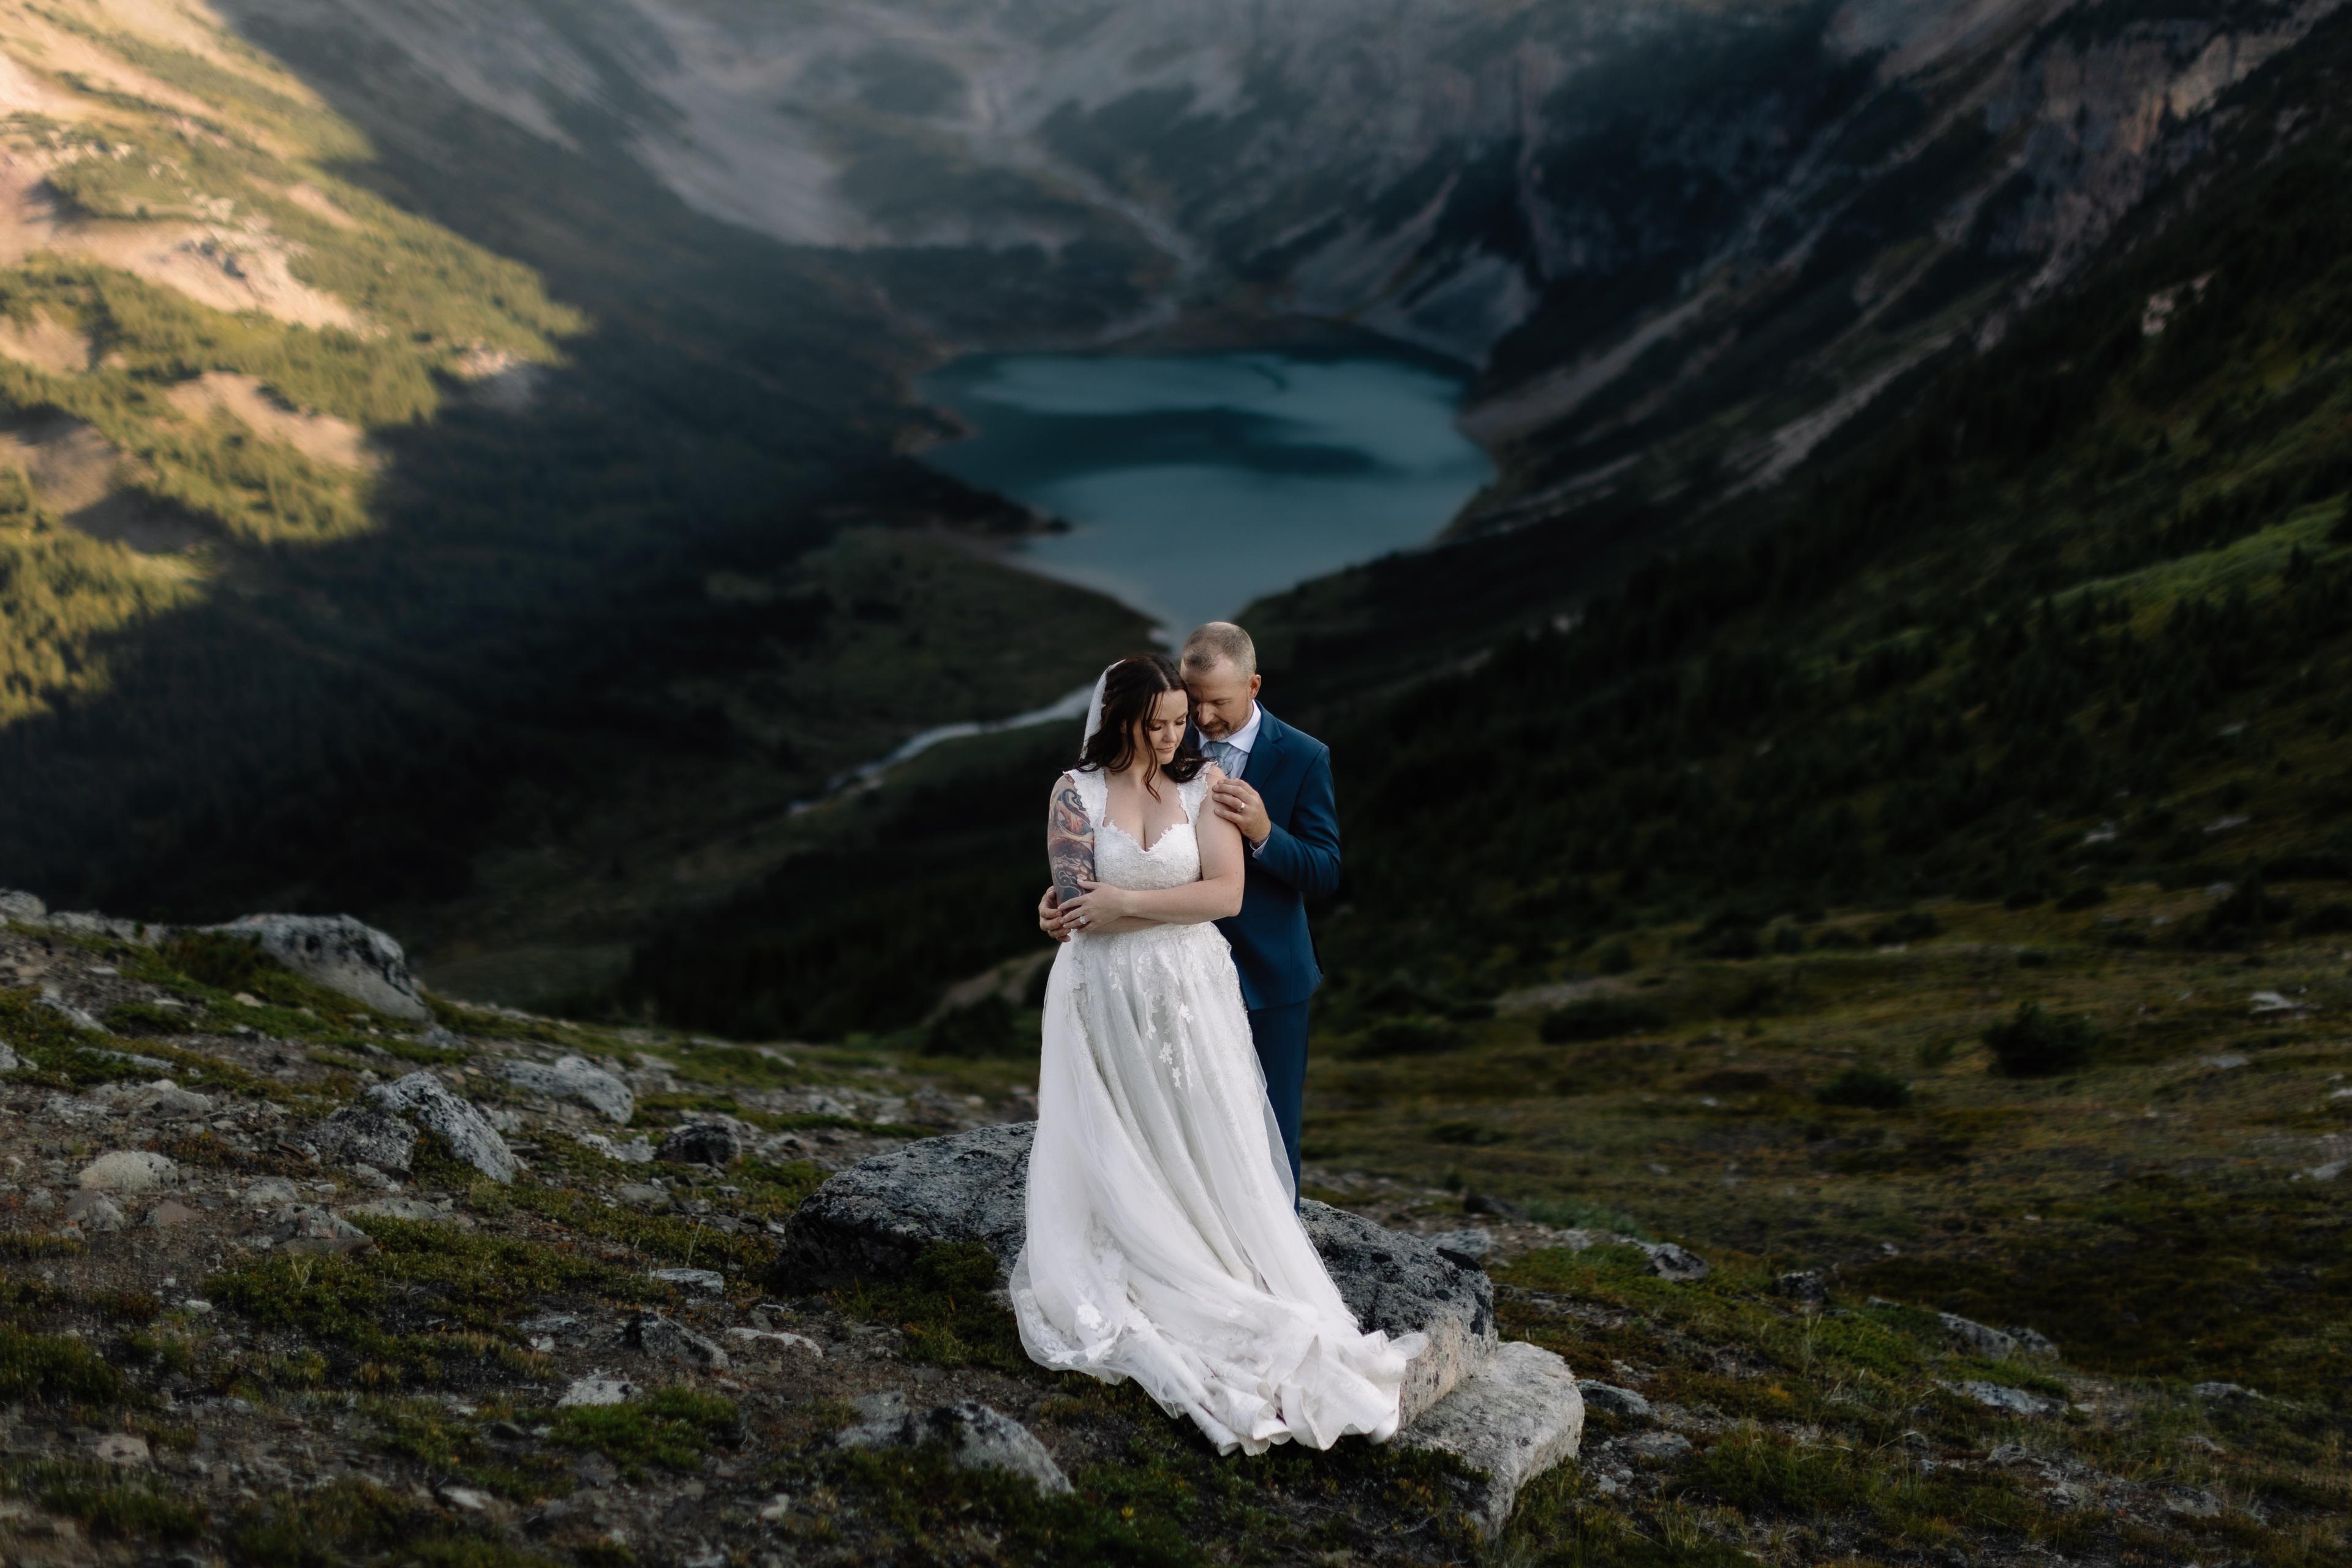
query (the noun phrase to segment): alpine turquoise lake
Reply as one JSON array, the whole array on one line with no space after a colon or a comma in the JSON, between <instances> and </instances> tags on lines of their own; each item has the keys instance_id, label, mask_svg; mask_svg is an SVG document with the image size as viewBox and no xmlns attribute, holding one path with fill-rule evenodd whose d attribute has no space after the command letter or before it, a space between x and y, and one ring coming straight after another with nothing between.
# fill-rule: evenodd
<instances>
[{"instance_id":1,"label":"alpine turquoise lake","mask_svg":"<svg viewBox=\"0 0 2352 1568\"><path fill-rule=\"evenodd\" d=\"M1139 356L1019 354L973 356L950 363L924 379L923 395L961 416L975 434L924 454L932 466L1068 521L1071 531L1025 541L1016 548L1023 565L1106 592L1157 617L1175 635L1307 578L1431 540L1492 471L1486 456L1453 422L1466 380L1424 361L1356 353L1247 352Z\"/></svg>"}]
</instances>

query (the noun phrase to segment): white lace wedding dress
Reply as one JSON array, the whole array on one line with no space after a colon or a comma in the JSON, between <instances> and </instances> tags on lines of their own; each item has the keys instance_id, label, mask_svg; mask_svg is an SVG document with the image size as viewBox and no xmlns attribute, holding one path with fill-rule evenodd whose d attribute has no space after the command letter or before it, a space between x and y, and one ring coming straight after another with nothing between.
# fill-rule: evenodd
<instances>
[{"instance_id":1,"label":"white lace wedding dress","mask_svg":"<svg viewBox=\"0 0 2352 1568\"><path fill-rule=\"evenodd\" d=\"M1400 1382L1423 1338L1360 1332L1297 1219L1287 1163L1273 1120L1228 944L1213 924L1196 923L1075 937L1056 953L1045 1004L1037 1134L1028 1174L1026 1245L1013 1271L1012 1298L1024 1346L1038 1363L1116 1383L1131 1377L1170 1413L1190 1416L1222 1451L1256 1453L1286 1440L1325 1448L1349 1433L1384 1441L1398 1428ZM1093 826L1097 880L1136 889L1180 886L1202 875L1195 829L1209 778L1177 786L1186 816L1147 849L1108 819L1106 779L1095 771L1070 775Z\"/></svg>"}]
</instances>

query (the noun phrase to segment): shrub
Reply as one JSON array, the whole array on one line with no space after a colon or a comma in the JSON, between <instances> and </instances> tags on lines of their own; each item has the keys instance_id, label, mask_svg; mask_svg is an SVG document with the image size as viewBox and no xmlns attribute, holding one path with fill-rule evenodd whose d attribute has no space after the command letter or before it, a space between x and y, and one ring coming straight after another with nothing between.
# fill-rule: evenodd
<instances>
[{"instance_id":1,"label":"shrub","mask_svg":"<svg viewBox=\"0 0 2352 1568\"><path fill-rule=\"evenodd\" d=\"M1574 1001L1545 1013L1538 1026L1539 1037L1546 1043L1555 1044L1604 1039L1664 1027L1667 1021L1664 1014L1654 1007L1628 999L1601 997Z\"/></svg>"},{"instance_id":2,"label":"shrub","mask_svg":"<svg viewBox=\"0 0 2352 1568\"><path fill-rule=\"evenodd\" d=\"M1890 1110L1906 1107L1912 1100L1910 1083L1894 1075L1868 1068L1850 1067L1817 1092L1815 1098L1822 1105L1871 1110Z\"/></svg>"},{"instance_id":3,"label":"shrub","mask_svg":"<svg viewBox=\"0 0 2352 1568\"><path fill-rule=\"evenodd\" d=\"M1031 1041L1021 1028L1012 1003L993 992L968 1005L941 1012L926 1028L920 1050L923 1056L969 1058L1015 1055L1028 1048Z\"/></svg>"},{"instance_id":4,"label":"shrub","mask_svg":"<svg viewBox=\"0 0 2352 1568\"><path fill-rule=\"evenodd\" d=\"M2069 890L2057 900L2054 908L2061 912L2074 912L2091 908L2106 901L2108 895L2107 889L2102 885L2091 883L2078 886Z\"/></svg>"},{"instance_id":5,"label":"shrub","mask_svg":"<svg viewBox=\"0 0 2352 1568\"><path fill-rule=\"evenodd\" d=\"M1381 1020L1364 1031L1356 1054L1367 1057L1390 1057L1438 1054L1457 1048L1463 1042L1460 1031L1444 1019L1424 1016L1409 1016Z\"/></svg>"},{"instance_id":6,"label":"shrub","mask_svg":"<svg viewBox=\"0 0 2352 1568\"><path fill-rule=\"evenodd\" d=\"M2037 1003L2023 1003L2010 1020L1987 1028L1982 1038L1995 1058L1996 1070L2010 1077L2050 1076L2074 1070L2087 1063L2095 1035L2088 1020L2079 1015L2047 1014Z\"/></svg>"}]
</instances>

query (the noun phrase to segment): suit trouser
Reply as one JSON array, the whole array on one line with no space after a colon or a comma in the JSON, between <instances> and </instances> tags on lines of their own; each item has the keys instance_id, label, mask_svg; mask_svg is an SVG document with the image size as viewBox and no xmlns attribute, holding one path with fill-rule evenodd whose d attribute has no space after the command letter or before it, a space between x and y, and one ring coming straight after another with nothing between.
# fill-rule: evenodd
<instances>
[{"instance_id":1,"label":"suit trouser","mask_svg":"<svg viewBox=\"0 0 2352 1568\"><path fill-rule=\"evenodd\" d=\"M1307 1056L1310 1001L1302 1001L1294 1005L1249 1010L1248 1016L1255 1048L1265 1078L1267 1095L1283 1141L1296 1191L1300 1172L1300 1141L1304 1079Z\"/></svg>"}]
</instances>

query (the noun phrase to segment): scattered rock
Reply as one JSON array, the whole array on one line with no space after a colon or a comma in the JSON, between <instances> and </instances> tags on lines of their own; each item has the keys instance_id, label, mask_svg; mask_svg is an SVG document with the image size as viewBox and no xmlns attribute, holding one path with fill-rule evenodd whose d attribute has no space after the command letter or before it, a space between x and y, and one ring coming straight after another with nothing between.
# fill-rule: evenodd
<instances>
[{"instance_id":1,"label":"scattered rock","mask_svg":"<svg viewBox=\"0 0 2352 1568\"><path fill-rule=\"evenodd\" d=\"M603 1134L592 1132L576 1132L572 1135L577 1142L593 1150L614 1161L630 1163L649 1163L655 1159L655 1151L651 1143L642 1136L625 1143L618 1143Z\"/></svg>"},{"instance_id":2,"label":"scattered rock","mask_svg":"<svg viewBox=\"0 0 2352 1568\"><path fill-rule=\"evenodd\" d=\"M160 1121L185 1121L208 1117L215 1108L211 1097L182 1088L167 1078L121 1093L116 1102L131 1113L149 1116Z\"/></svg>"},{"instance_id":3,"label":"scattered rock","mask_svg":"<svg viewBox=\"0 0 2352 1568\"><path fill-rule=\"evenodd\" d=\"M2222 1502L2212 1494L2202 1489L2182 1486L2166 1488L2163 1496L2163 1505L2168 1512L2187 1518L2206 1519L2217 1517L2222 1510Z\"/></svg>"},{"instance_id":4,"label":"scattered rock","mask_svg":"<svg viewBox=\"0 0 2352 1568\"><path fill-rule=\"evenodd\" d=\"M261 1235L279 1251L297 1254L351 1254L373 1246L373 1239L364 1230L322 1207L310 1205L289 1205L270 1215Z\"/></svg>"},{"instance_id":5,"label":"scattered rock","mask_svg":"<svg viewBox=\"0 0 2352 1568\"><path fill-rule=\"evenodd\" d=\"M1653 1408L1646 1397L1635 1391L1597 1381L1580 1380L1579 1388L1585 1405L1633 1419L1649 1419L1653 1415Z\"/></svg>"},{"instance_id":6,"label":"scattered rock","mask_svg":"<svg viewBox=\"0 0 2352 1568\"><path fill-rule=\"evenodd\" d=\"M126 1227L128 1221L126 1212L113 1197L100 1190L85 1188L68 1202L65 1210L65 1218L88 1234L115 1233Z\"/></svg>"},{"instance_id":7,"label":"scattered rock","mask_svg":"<svg viewBox=\"0 0 2352 1568\"><path fill-rule=\"evenodd\" d=\"M572 1382L558 1401L559 1407L610 1405L625 1403L638 1393L637 1385L623 1378L601 1373L592 1373Z\"/></svg>"},{"instance_id":8,"label":"scattered rock","mask_svg":"<svg viewBox=\"0 0 2352 1568\"><path fill-rule=\"evenodd\" d=\"M1771 1287L1772 1294L1810 1306L1825 1305L1830 1295L1827 1276L1821 1270L1797 1270L1776 1276Z\"/></svg>"},{"instance_id":9,"label":"scattered rock","mask_svg":"<svg viewBox=\"0 0 2352 1568\"><path fill-rule=\"evenodd\" d=\"M1672 1242L1648 1246L1649 1262L1647 1272L1673 1282L1694 1282L1705 1279L1711 1272L1710 1266L1696 1255Z\"/></svg>"},{"instance_id":10,"label":"scattered rock","mask_svg":"<svg viewBox=\"0 0 2352 1568\"><path fill-rule=\"evenodd\" d=\"M90 1447L91 1457L99 1462L123 1468L139 1468L150 1465L152 1458L150 1445L145 1438L131 1433L110 1432L98 1436Z\"/></svg>"},{"instance_id":11,"label":"scattered rock","mask_svg":"<svg viewBox=\"0 0 2352 1568\"><path fill-rule=\"evenodd\" d=\"M2014 1339L2021 1352L2029 1356L2053 1360L2062 1358L2060 1348L2056 1342L2032 1328L2011 1325L2005 1331Z\"/></svg>"},{"instance_id":12,"label":"scattered rock","mask_svg":"<svg viewBox=\"0 0 2352 1568\"><path fill-rule=\"evenodd\" d=\"M116 1151L100 1156L81 1171L77 1180L82 1188L121 1194L132 1194L158 1191L179 1181L179 1167L166 1156L149 1151Z\"/></svg>"},{"instance_id":13,"label":"scattered rock","mask_svg":"<svg viewBox=\"0 0 2352 1568\"><path fill-rule=\"evenodd\" d=\"M2255 1391L2232 1383L2220 1382L2201 1382L2191 1385L2190 1394L2200 1398L2223 1401L2259 1401L2265 1397Z\"/></svg>"},{"instance_id":14,"label":"scattered rock","mask_svg":"<svg viewBox=\"0 0 2352 1568\"><path fill-rule=\"evenodd\" d=\"M411 1117L422 1130L438 1137L457 1158L501 1184L511 1184L521 1167L503 1138L473 1104L454 1095L430 1072L419 1071L368 1090L369 1099L384 1110ZM384 1168L378 1160L365 1162Z\"/></svg>"},{"instance_id":15,"label":"scattered rock","mask_svg":"<svg viewBox=\"0 0 2352 1568\"><path fill-rule=\"evenodd\" d=\"M1577 1381L1560 1356L1523 1341L1502 1343L1463 1376L1449 1394L1419 1415L1399 1436L1401 1445L1447 1452L1482 1474L1484 1479L1466 1501L1467 1510L1490 1538L1499 1535L1521 1489L1530 1479L1577 1456L1583 1428L1584 1406Z\"/></svg>"},{"instance_id":16,"label":"scattered rock","mask_svg":"<svg viewBox=\"0 0 2352 1568\"><path fill-rule=\"evenodd\" d=\"M713 1122L695 1122L678 1125L665 1136L656 1151L656 1158L664 1163L697 1164L723 1167L741 1156L741 1142L731 1129Z\"/></svg>"},{"instance_id":17,"label":"scattered rock","mask_svg":"<svg viewBox=\"0 0 2352 1568\"><path fill-rule=\"evenodd\" d=\"M488 1494L476 1489L452 1485L443 1485L436 1495L448 1506L464 1511L480 1513L489 1510L491 1500Z\"/></svg>"},{"instance_id":18,"label":"scattered rock","mask_svg":"<svg viewBox=\"0 0 2352 1568\"><path fill-rule=\"evenodd\" d=\"M1466 1193L1463 1200L1463 1209L1466 1214L1489 1215L1505 1219L1523 1221L1528 1217L1522 1209L1507 1201L1488 1194L1472 1191Z\"/></svg>"},{"instance_id":19,"label":"scattered rock","mask_svg":"<svg viewBox=\"0 0 2352 1568\"><path fill-rule=\"evenodd\" d=\"M5 1041L0 1041L0 1072L14 1072L24 1065L22 1059L9 1044Z\"/></svg>"},{"instance_id":20,"label":"scattered rock","mask_svg":"<svg viewBox=\"0 0 2352 1568\"><path fill-rule=\"evenodd\" d=\"M767 1346L781 1350L803 1350L822 1359L824 1353L822 1346L803 1335L785 1331L745 1327L736 1327L726 1330L727 1337L748 1349Z\"/></svg>"},{"instance_id":21,"label":"scattered rock","mask_svg":"<svg viewBox=\"0 0 2352 1568\"><path fill-rule=\"evenodd\" d=\"M2013 1335L1949 1312L1937 1314L1948 1340L1974 1354L1991 1360L2011 1359L2019 1351L2019 1342Z\"/></svg>"},{"instance_id":22,"label":"scattered rock","mask_svg":"<svg viewBox=\"0 0 2352 1568\"><path fill-rule=\"evenodd\" d=\"M1467 1228L1428 1235L1425 1239L1444 1256L1465 1268L1483 1268L1483 1261L1492 1251L1494 1244L1491 1235L1484 1229Z\"/></svg>"},{"instance_id":23,"label":"scattered rock","mask_svg":"<svg viewBox=\"0 0 2352 1568\"><path fill-rule=\"evenodd\" d=\"M1643 1433L1623 1441L1623 1446L1627 1450L1643 1458L1660 1463L1672 1463L1691 1452L1692 1445L1687 1437L1672 1431L1657 1430Z\"/></svg>"},{"instance_id":24,"label":"scattered rock","mask_svg":"<svg viewBox=\"0 0 2352 1568\"><path fill-rule=\"evenodd\" d=\"M248 1185L242 1195L242 1202L255 1207L272 1207L299 1202L302 1191L292 1181L280 1177L261 1177Z\"/></svg>"},{"instance_id":25,"label":"scattered rock","mask_svg":"<svg viewBox=\"0 0 2352 1568\"><path fill-rule=\"evenodd\" d=\"M1044 1494L1066 1496L1075 1489L1043 1444L1020 1423L988 1405L971 1400L939 1406L918 1415L908 1410L904 1394L891 1394L859 1401L861 1421L837 1434L834 1441L842 1447L861 1448L917 1446L929 1441L945 1445L952 1463L961 1469L1000 1469L1028 1479Z\"/></svg>"},{"instance_id":26,"label":"scattered rock","mask_svg":"<svg viewBox=\"0 0 2352 1568\"><path fill-rule=\"evenodd\" d=\"M457 1213L447 1202L436 1203L408 1195L391 1195L352 1205L344 1211L347 1215L446 1225L460 1229L470 1229L475 1226L471 1217Z\"/></svg>"},{"instance_id":27,"label":"scattered rock","mask_svg":"<svg viewBox=\"0 0 2352 1568\"><path fill-rule=\"evenodd\" d=\"M308 1141L323 1161L348 1165L363 1164L380 1171L405 1173L412 1168L416 1132L410 1125L373 1107L354 1105L334 1112L311 1131Z\"/></svg>"},{"instance_id":28,"label":"scattered rock","mask_svg":"<svg viewBox=\"0 0 2352 1568\"><path fill-rule=\"evenodd\" d=\"M2063 1402L2010 1386L1979 1380L1969 1380L1954 1384L1943 1384L1939 1385L1987 1407L2010 1414L2032 1417L2047 1417L2061 1413L2064 1407Z\"/></svg>"},{"instance_id":29,"label":"scattered rock","mask_svg":"<svg viewBox=\"0 0 2352 1568\"><path fill-rule=\"evenodd\" d=\"M202 1211L174 1199L165 1199L149 1211L142 1222L148 1228L173 1228L194 1221L202 1217Z\"/></svg>"},{"instance_id":30,"label":"scattered rock","mask_svg":"<svg viewBox=\"0 0 2352 1568\"><path fill-rule=\"evenodd\" d=\"M815 1286L890 1277L910 1267L924 1247L936 1242L970 1241L987 1246L1007 1269L1024 1243L1025 1173L1034 1124L1019 1122L917 1142L870 1158L832 1177L791 1216L779 1262L782 1277ZM1353 1214L1310 1200L1300 1205L1300 1219L1360 1327L1396 1334L1426 1333L1429 1348L1412 1363L1402 1394L1408 1423L1441 1398L1496 1344L1492 1287L1483 1273L1448 1259L1423 1237L1390 1230Z\"/></svg>"},{"instance_id":31,"label":"scattered rock","mask_svg":"<svg viewBox=\"0 0 2352 1568\"><path fill-rule=\"evenodd\" d=\"M723 1276L716 1271L687 1268L672 1268L652 1270L651 1277L690 1292L714 1295L724 1294L726 1281Z\"/></svg>"},{"instance_id":32,"label":"scattered rock","mask_svg":"<svg viewBox=\"0 0 2352 1568\"><path fill-rule=\"evenodd\" d=\"M665 1315L642 1312L631 1320L622 1331L623 1342L630 1348L659 1359L673 1360L710 1370L725 1370L730 1364L729 1357L718 1344L691 1329Z\"/></svg>"},{"instance_id":33,"label":"scattered rock","mask_svg":"<svg viewBox=\"0 0 2352 1568\"><path fill-rule=\"evenodd\" d=\"M251 941L289 969L383 1013L419 1023L433 1016L406 965L404 952L393 938L348 915L328 917L259 913L205 929Z\"/></svg>"},{"instance_id":34,"label":"scattered rock","mask_svg":"<svg viewBox=\"0 0 2352 1568\"><path fill-rule=\"evenodd\" d=\"M524 1060L509 1060L499 1068L504 1079L534 1092L587 1106L619 1125L625 1125L634 1114L635 1102L633 1091L621 1079L584 1057L570 1054L551 1064Z\"/></svg>"}]
</instances>

